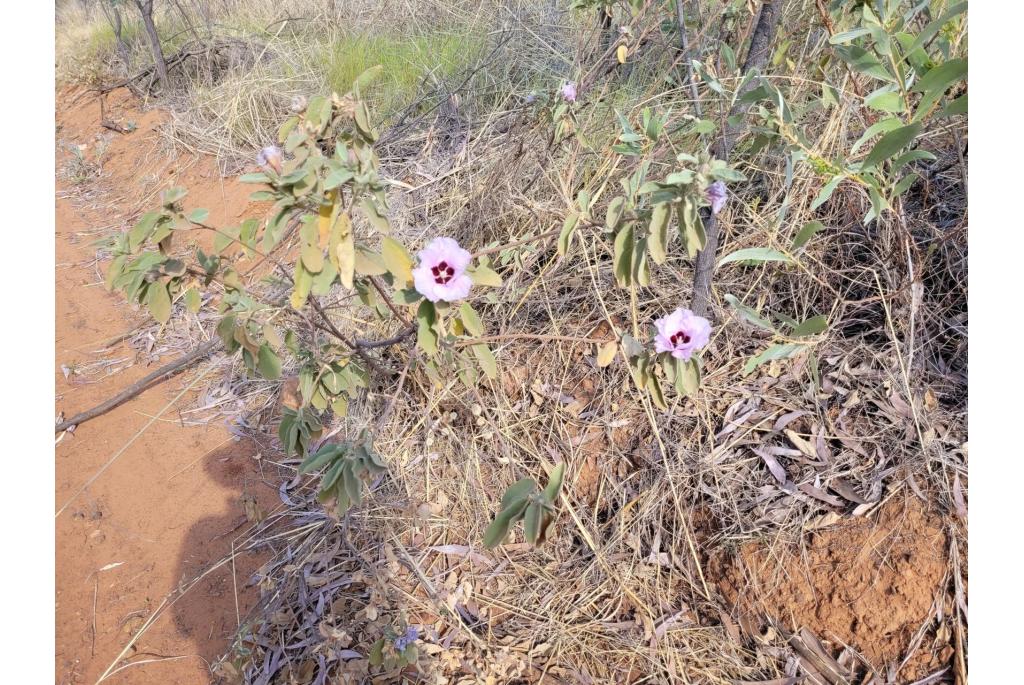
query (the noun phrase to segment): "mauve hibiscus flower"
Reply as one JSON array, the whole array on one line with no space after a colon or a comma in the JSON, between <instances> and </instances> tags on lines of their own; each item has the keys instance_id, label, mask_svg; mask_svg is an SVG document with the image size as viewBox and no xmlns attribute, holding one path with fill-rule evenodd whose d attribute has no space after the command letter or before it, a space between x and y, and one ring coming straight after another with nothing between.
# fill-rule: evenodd
<instances>
[{"instance_id":1,"label":"mauve hibiscus flower","mask_svg":"<svg viewBox=\"0 0 1024 685\"><path fill-rule=\"evenodd\" d=\"M433 239L418 255L419 264L413 271L415 290L432 302L442 301L451 302L463 299L468 296L472 283L470 277L465 272L472 258L470 253L459 246L457 242L451 238L442 237Z\"/></svg>"},{"instance_id":2,"label":"mauve hibiscus flower","mask_svg":"<svg viewBox=\"0 0 1024 685\"><path fill-rule=\"evenodd\" d=\"M561 94L565 101L572 103L576 101L577 97L577 88L575 82L569 82L561 87Z\"/></svg>"},{"instance_id":3,"label":"mauve hibiscus flower","mask_svg":"<svg viewBox=\"0 0 1024 685\"><path fill-rule=\"evenodd\" d=\"M405 633L394 640L395 649L400 652L404 651L409 646L417 640L419 636L418 629L415 627L409 626Z\"/></svg>"},{"instance_id":4,"label":"mauve hibiscus flower","mask_svg":"<svg viewBox=\"0 0 1024 685\"><path fill-rule=\"evenodd\" d=\"M270 167L276 174L281 174L282 153L281 149L275 146L267 146L260 151L257 156L257 163L263 168Z\"/></svg>"},{"instance_id":5,"label":"mauve hibiscus flower","mask_svg":"<svg viewBox=\"0 0 1024 685\"><path fill-rule=\"evenodd\" d=\"M674 357L685 361L690 359L693 353L708 344L712 327L707 319L697 316L687 309L679 308L669 315L656 321L655 325L658 332L655 338L655 349L657 353L669 352Z\"/></svg>"},{"instance_id":6,"label":"mauve hibiscus flower","mask_svg":"<svg viewBox=\"0 0 1024 685\"><path fill-rule=\"evenodd\" d=\"M725 205L727 200L727 189L724 183L719 180L711 184L705 191L705 196L711 204L712 213L717 215Z\"/></svg>"}]
</instances>

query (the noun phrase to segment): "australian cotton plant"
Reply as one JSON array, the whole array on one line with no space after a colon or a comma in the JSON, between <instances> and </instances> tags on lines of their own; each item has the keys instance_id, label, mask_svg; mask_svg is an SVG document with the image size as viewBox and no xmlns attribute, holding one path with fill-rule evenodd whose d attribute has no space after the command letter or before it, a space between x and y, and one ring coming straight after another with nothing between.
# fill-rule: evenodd
<instances>
[{"instance_id":1,"label":"australian cotton plant","mask_svg":"<svg viewBox=\"0 0 1024 685\"><path fill-rule=\"evenodd\" d=\"M344 417L350 400L376 383L401 384L409 373L422 373L437 385L453 374L468 386L498 375L495 357L483 339L484 323L472 303L475 297L503 283L485 255L478 257L447 235L432 236L413 253L390 233L386 180L381 177L374 145L378 136L360 92L376 72L372 70L356 79L351 94L298 100L280 130L278 142L261 150L256 160L262 171L245 175L242 181L263 186L251 199L272 204L267 221L250 218L231 226L211 226L206 209L187 209L185 188L165 190L160 204L118 240L105 282L147 308L163 324L177 311L215 310L220 317L216 330L228 352L239 354L249 372L273 380L282 377L283 358L291 358L298 368L296 399L283 406L279 432L284 451L301 457L300 473L320 473L319 499L341 515L362 501L366 479L386 472L387 462L373 447L371 428L345 440L322 438L328 413ZM582 190L558 240L558 252L566 254L578 225L605 232L613 244L615 281L630 290L648 285L651 265L664 263L676 235L689 257L704 244L699 207L720 211L727 198L724 182L743 178L721 161L679 154L680 168L660 180L647 180L649 161L621 181L624 193L609 200L603 225L593 222L588 192ZM633 323L651 333L644 343L626 334L601 350L598 364L608 365L620 349L639 388L648 390L658 406L666 406L661 385L666 382L682 396L696 391L700 380L700 350L709 343L710 323L681 308L658 319ZM541 543L556 516L565 463L553 467L543 488L532 477L523 478L508 490L484 541L487 546L499 545L516 522L523 519L528 542ZM338 329L326 312L351 295L394 331L387 339L365 340ZM665 123L644 111L644 133L633 132L627 121L617 149L623 154L646 155ZM578 86L566 82L550 100L557 103L556 126L572 120ZM244 276L262 268L266 287L255 293ZM407 360L403 369L391 366L395 358ZM391 347L406 354L383 355ZM406 644L387 651L404 654Z\"/></svg>"}]
</instances>

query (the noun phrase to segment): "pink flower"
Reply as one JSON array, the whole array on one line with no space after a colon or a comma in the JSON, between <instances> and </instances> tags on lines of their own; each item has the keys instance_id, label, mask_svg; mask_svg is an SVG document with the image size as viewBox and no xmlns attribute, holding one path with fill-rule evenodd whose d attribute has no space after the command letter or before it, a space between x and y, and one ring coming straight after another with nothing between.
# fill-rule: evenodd
<instances>
[{"instance_id":1,"label":"pink flower","mask_svg":"<svg viewBox=\"0 0 1024 685\"><path fill-rule=\"evenodd\" d=\"M263 168L270 167L276 174L281 174L282 153L281 149L275 146L266 146L257 154L257 163Z\"/></svg>"},{"instance_id":2,"label":"pink flower","mask_svg":"<svg viewBox=\"0 0 1024 685\"><path fill-rule=\"evenodd\" d=\"M561 94L565 101L572 103L576 101L577 97L577 88L575 82L569 82L561 87Z\"/></svg>"},{"instance_id":3,"label":"pink flower","mask_svg":"<svg viewBox=\"0 0 1024 685\"><path fill-rule=\"evenodd\" d=\"M658 332L655 338L655 349L657 353L669 352L676 359L689 360L693 353L707 344L710 338L711 328L709 321L702 317L697 316L688 309L679 308L669 315L656 321L655 325Z\"/></svg>"},{"instance_id":4,"label":"pink flower","mask_svg":"<svg viewBox=\"0 0 1024 685\"><path fill-rule=\"evenodd\" d=\"M472 283L471 279L465 272L472 258L471 254L460 246L452 238L440 237L434 239L418 254L419 264L413 271L415 289L431 302L443 301L450 302L459 300L468 296Z\"/></svg>"},{"instance_id":5,"label":"pink flower","mask_svg":"<svg viewBox=\"0 0 1024 685\"><path fill-rule=\"evenodd\" d=\"M705 198L711 203L712 214L718 214L724 206L727 200L727 190L725 184L719 180L707 187L705 191Z\"/></svg>"}]
</instances>

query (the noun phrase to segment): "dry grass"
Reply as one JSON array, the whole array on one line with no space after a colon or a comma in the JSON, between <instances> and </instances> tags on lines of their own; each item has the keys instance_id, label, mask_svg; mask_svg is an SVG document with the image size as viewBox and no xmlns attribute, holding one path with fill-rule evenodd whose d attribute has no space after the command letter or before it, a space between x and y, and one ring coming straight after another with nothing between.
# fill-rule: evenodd
<instances>
[{"instance_id":1,"label":"dry grass","mask_svg":"<svg viewBox=\"0 0 1024 685\"><path fill-rule=\"evenodd\" d=\"M598 369L591 342L523 340L523 333L593 339L630 331L690 300L690 261L675 255L636 296L614 287L608 240L584 230L565 260L543 241L501 251L496 260L509 268L499 294L474 303L485 316L502 377L468 390L456 379L439 388L415 371L396 395L394 386L374 387L330 427L345 436L370 425L391 467L363 506L336 522L315 503L312 480L286 480L281 489L282 507L250 541L276 551L257 579L264 601L217 672L254 682L322 682L332 673L357 681L366 674L365 653L386 627L405 622L421 627L420 682L728 682L769 680L810 673L784 636L739 633L709 567L710 558L756 540L781 557L800 537L852 516L868 516L896 491L914 492L940 513L958 511L966 478L966 189L956 157L965 121L934 125L927 147L943 154L896 211L865 227L866 195L848 185L814 213L808 208L824 180L803 164L786 190L783 160L770 151L751 158L742 169L753 182L737 192L724 215L723 254L745 246L787 246L803 222L815 218L828 226L790 268L725 266L715 275L715 333L705 356L705 379L699 394L659 411L635 388L621 363ZM634 116L642 105L674 110L669 130L684 122L688 106L679 91L638 72L605 76L591 64L596 36L588 30L555 47L549 37L566 37L557 18L526 4L490 14L428 3L415 21L512 18L473 60L442 78L417 82L410 107L394 112L380 150L387 174L414 187L394 194L392 225L410 245L441 231L473 249L519 241L559 226L576 192L610 170L630 171L609 152L613 105ZM291 94L320 90L329 79L278 33L263 43L270 58L187 93L170 131L178 141L231 158L265 141ZM481 549L482 534L504 489L524 475L539 476L563 459L570 465L554 539L538 550L523 544L521 536L492 553ZM728 292L761 309L799 318L826 313L830 329L809 353L742 375L743 362L770 342L724 304ZM523 88L542 75L590 78L577 136L555 149L521 103ZM241 380L225 367L225 382L207 394L204 410L234 411L266 453L273 444L273 384ZM861 110L846 106L818 111L804 121L814 149L827 156L845 151L868 125ZM812 99L814 84L800 79L821 52L822 36L806 37L796 10L789 17L792 36L803 36L792 73L791 101ZM967 528L949 517L950 579L959 592ZM339 328L387 336L368 311L345 307L335 319ZM936 651L963 627L959 612L925 621ZM639 25L652 36L648 57L658 65L672 59L669 37ZM389 362L404 367L411 351L397 348ZM672 144L694 150L701 141L676 136ZM396 405L385 426L375 420L392 400ZM295 460L280 460L283 475L294 475ZM847 663L851 677L865 668ZM673 159L667 147L657 163Z\"/></svg>"}]
</instances>

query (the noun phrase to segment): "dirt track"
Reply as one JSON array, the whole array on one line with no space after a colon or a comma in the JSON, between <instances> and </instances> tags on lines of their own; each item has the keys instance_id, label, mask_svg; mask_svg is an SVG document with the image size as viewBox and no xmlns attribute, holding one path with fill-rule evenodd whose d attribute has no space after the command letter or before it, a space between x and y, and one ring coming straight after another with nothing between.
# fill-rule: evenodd
<instances>
[{"instance_id":1,"label":"dirt track","mask_svg":"<svg viewBox=\"0 0 1024 685\"><path fill-rule=\"evenodd\" d=\"M269 505L276 495L260 474L253 445L236 441L222 424L186 427L178 420L191 395L188 386L204 371L201 365L65 436L56 448L56 676L59 683L94 683L129 660L137 663L108 678L115 683L210 683L208 662L220 656L256 594L249 581L260 560L244 553L208 574L178 600L167 605L179 583L187 583L230 553L233 541L248 525L240 499L244 492ZM147 320L118 294L106 292L92 242L110 231L122 229L155 202L155 192L176 183L195 189L189 201L211 210L212 221L233 219L246 208L249 189L220 178L211 160L172 158L162 152L157 131L161 113L129 110L124 94L111 95L107 114L137 123L137 130L124 136L100 128L98 103L89 95L68 108L73 93L58 93L57 170L65 169L70 156L61 144L86 144L86 158L92 158L99 134L112 139L103 156L102 176L76 185L58 177L56 208L56 412L69 416L101 402L173 357L151 360L123 342L98 352L105 342ZM100 360L123 360L109 368L116 374L91 364ZM131 444L101 474L95 475L131 440Z\"/></svg>"}]
</instances>

